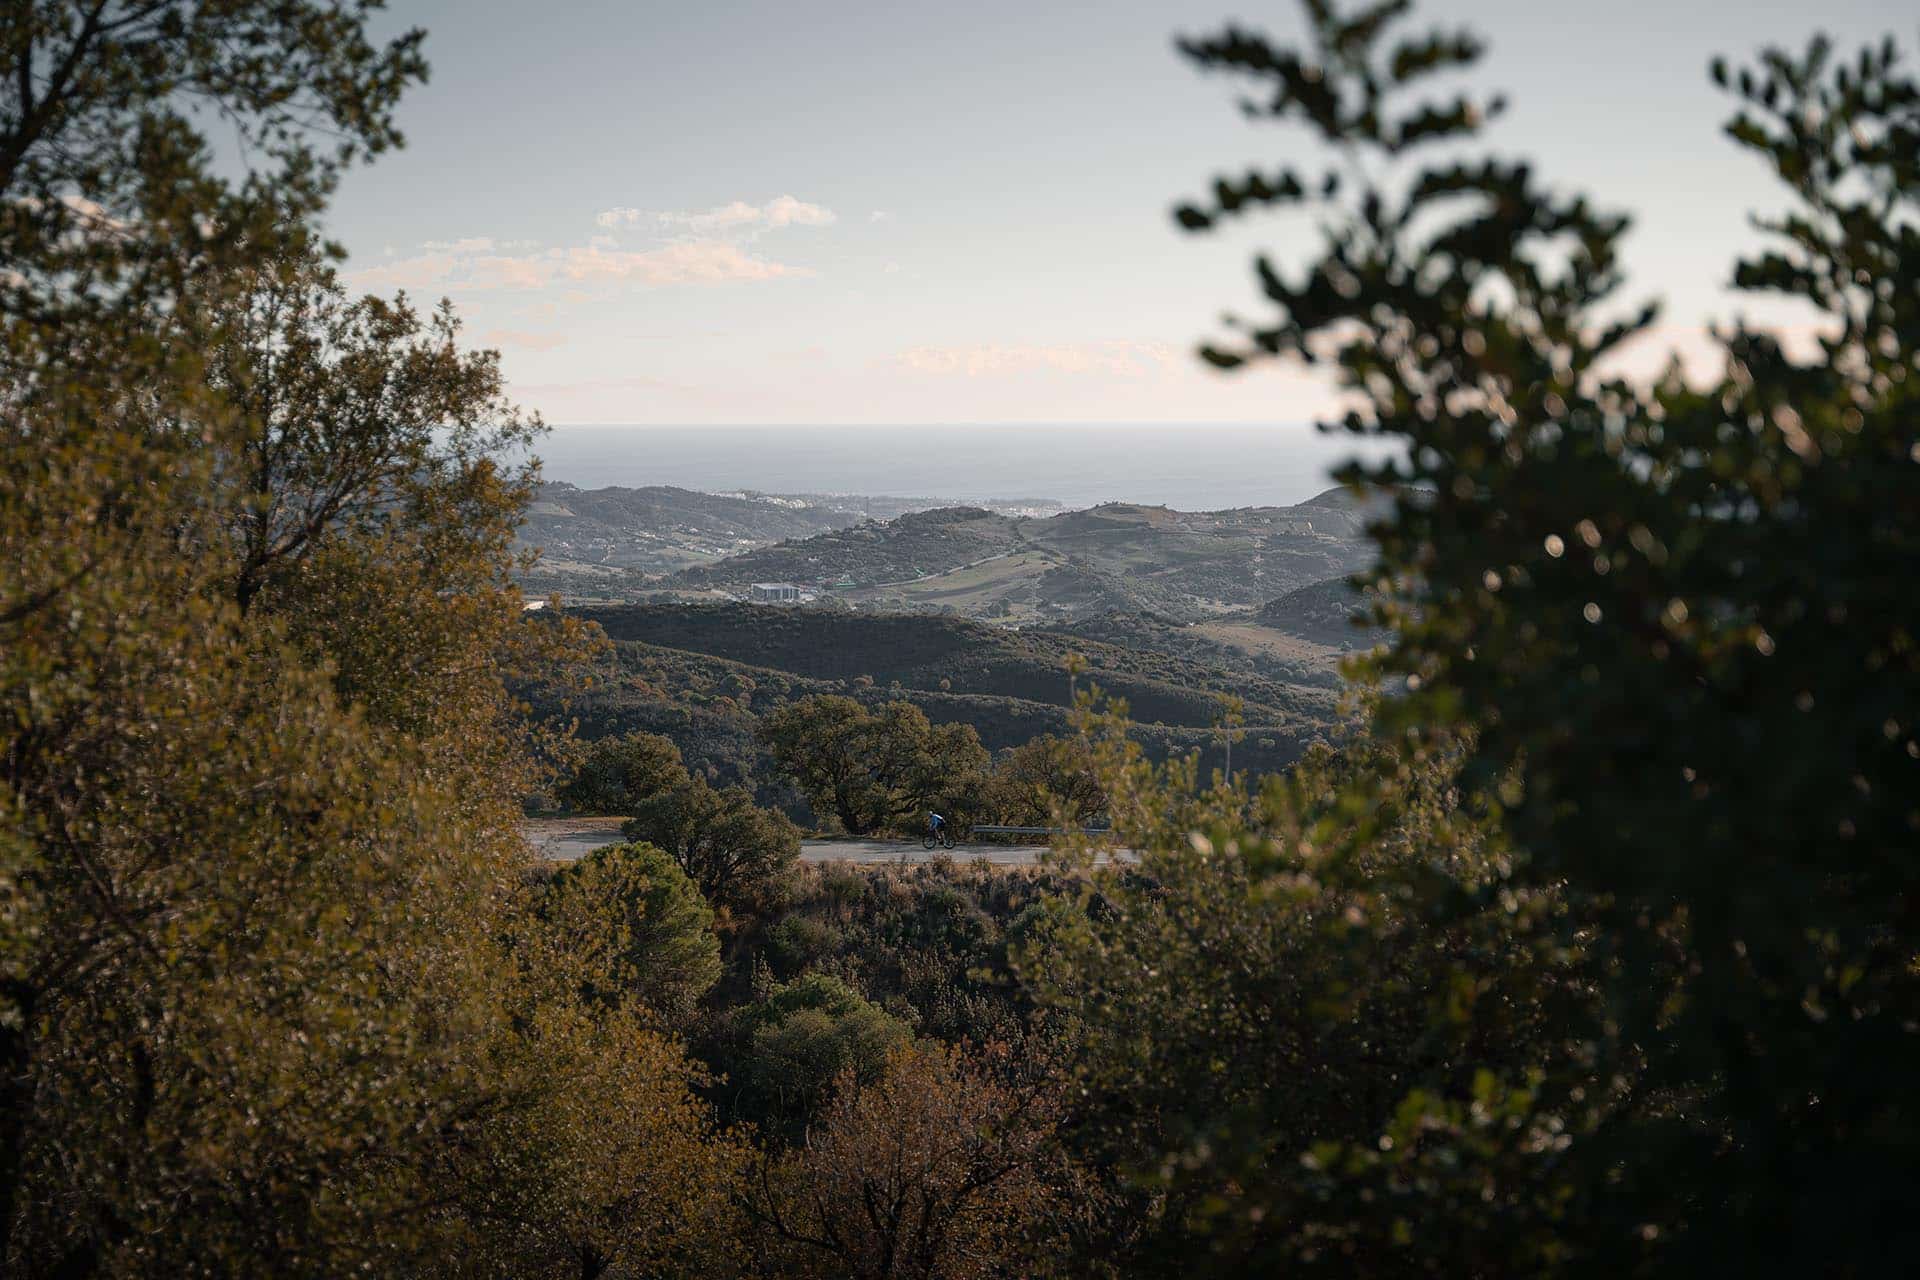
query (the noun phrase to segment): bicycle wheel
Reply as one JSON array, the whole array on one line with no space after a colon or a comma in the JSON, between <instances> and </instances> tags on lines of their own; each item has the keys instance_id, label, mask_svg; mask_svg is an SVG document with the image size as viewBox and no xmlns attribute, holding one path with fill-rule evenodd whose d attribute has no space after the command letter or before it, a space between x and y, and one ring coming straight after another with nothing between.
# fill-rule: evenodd
<instances>
[{"instance_id":1,"label":"bicycle wheel","mask_svg":"<svg viewBox=\"0 0 1920 1280\"><path fill-rule=\"evenodd\" d=\"M938 838L934 833L929 833L922 838L923 848L930 851L933 850L938 842Z\"/></svg>"}]
</instances>

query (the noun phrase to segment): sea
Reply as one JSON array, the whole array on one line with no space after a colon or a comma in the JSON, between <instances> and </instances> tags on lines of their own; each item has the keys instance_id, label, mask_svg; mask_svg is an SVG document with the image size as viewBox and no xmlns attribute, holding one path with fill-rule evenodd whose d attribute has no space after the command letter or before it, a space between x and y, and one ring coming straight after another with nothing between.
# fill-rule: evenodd
<instances>
[{"instance_id":1,"label":"sea","mask_svg":"<svg viewBox=\"0 0 1920 1280\"><path fill-rule=\"evenodd\" d=\"M990 502L1049 499L1076 508L1117 501L1201 510L1299 503L1332 486L1331 468L1361 451L1378 458L1386 448L1342 433L1324 434L1307 425L1088 425L734 426L554 426L533 450L542 458L544 478L583 487L669 485L701 491L889 495Z\"/></svg>"}]
</instances>

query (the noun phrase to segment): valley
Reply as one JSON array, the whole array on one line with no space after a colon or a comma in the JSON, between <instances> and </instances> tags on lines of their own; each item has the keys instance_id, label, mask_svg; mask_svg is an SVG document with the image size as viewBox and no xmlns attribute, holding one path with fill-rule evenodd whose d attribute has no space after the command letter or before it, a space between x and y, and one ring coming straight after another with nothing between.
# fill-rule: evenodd
<instances>
[{"instance_id":1,"label":"valley","mask_svg":"<svg viewBox=\"0 0 1920 1280\"><path fill-rule=\"evenodd\" d=\"M545 485L520 538L541 557L523 579L528 592L610 603L664 599L749 600L758 584L775 584L801 598L861 611L946 613L1023 626L1074 622L1111 613L1153 613L1189 623L1247 614L1292 591L1351 573L1371 560L1362 532L1368 514L1340 489L1296 505L1193 513L1123 502L1049 514L1040 499L1000 507L958 506L897 510L887 518L867 518L870 500L748 494L711 495L670 488L580 490L570 485Z\"/></svg>"},{"instance_id":2,"label":"valley","mask_svg":"<svg viewBox=\"0 0 1920 1280\"><path fill-rule=\"evenodd\" d=\"M865 519L866 498L839 499L839 507L764 494L703 494L667 487L589 490L547 485L521 536L544 550L523 586L536 595L546 574L564 578L560 610L605 635L609 645L586 687L538 687L530 699L543 717L575 724L588 741L643 731L672 739L695 770L719 784L745 784L761 803L808 821L805 804L768 754L761 721L781 708L822 694L849 697L868 707L906 701L935 725L968 724L989 752L1009 751L1046 735L1071 735L1074 693L1093 687L1126 705L1134 738L1154 760L1198 753L1203 771L1227 763L1221 725L1237 703L1243 723L1232 754L1235 767L1257 773L1284 769L1313 741L1337 736L1343 719L1341 659L1377 638L1349 622L1360 603L1344 576L1368 560L1363 511L1338 489L1296 506L1195 513L1125 503L1051 514L960 506L894 511L888 519ZM798 596L775 604L753 598L776 591Z\"/></svg>"},{"instance_id":3,"label":"valley","mask_svg":"<svg viewBox=\"0 0 1920 1280\"><path fill-rule=\"evenodd\" d=\"M611 643L585 687L559 684L532 689L528 698L540 716L575 723L582 738L596 740L638 731L670 737L693 769L719 784L746 784L762 803L805 818L804 807L771 759L759 731L764 716L818 694L850 697L865 705L909 702L935 724L969 724L990 753L1015 748L1044 735L1070 735L1074 694L1092 687L1127 704L1133 737L1154 760L1198 752L1203 771L1226 764L1221 725L1234 698L1244 719L1233 749L1234 768L1259 773L1283 769L1313 741L1338 737L1344 717L1337 665L1341 650L1249 622L1236 624L1270 646L1153 616L1115 614L1082 624L1015 629L960 617L909 613L877 614L830 608L659 600L635 605L566 607L566 613L599 628Z\"/></svg>"}]
</instances>

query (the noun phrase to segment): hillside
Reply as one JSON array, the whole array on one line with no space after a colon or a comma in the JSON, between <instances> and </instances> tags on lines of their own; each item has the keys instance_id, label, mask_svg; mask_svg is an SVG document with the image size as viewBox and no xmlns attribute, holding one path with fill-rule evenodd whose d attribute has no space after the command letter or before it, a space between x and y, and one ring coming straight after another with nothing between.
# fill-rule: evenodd
<instances>
[{"instance_id":1,"label":"hillside","mask_svg":"<svg viewBox=\"0 0 1920 1280\"><path fill-rule=\"evenodd\" d=\"M692 590L741 591L756 581L789 581L871 610L947 612L1026 623L1074 620L1111 612L1156 612L1187 621L1251 608L1300 586L1360 567L1371 555L1360 536L1363 517L1344 491L1334 490L1299 506L1192 513L1135 504L1113 504L1041 518L1003 515L975 507L937 510L830 531L735 555L676 575L669 584Z\"/></svg>"},{"instance_id":2,"label":"hillside","mask_svg":"<svg viewBox=\"0 0 1920 1280\"><path fill-rule=\"evenodd\" d=\"M1079 653L1089 665L1080 687L1089 681L1129 703L1138 739L1155 758L1199 748L1209 768L1219 745L1216 725L1228 694L1244 698L1247 734L1235 750L1235 766L1261 771L1282 768L1337 720L1337 691L1328 684L1305 685L1066 633L1010 631L958 618L924 615L861 615L823 609L663 603L568 610L599 625L615 643L606 670L588 691L535 690L532 701L545 714L577 718L587 738L638 730L668 734L692 764L722 781L746 781L769 803L792 807L796 800L777 778L754 735L757 717L793 699L831 692L874 702L898 697L913 702L934 721L971 723L991 750L1017 745L1039 734L1068 732L1072 690L1066 657Z\"/></svg>"},{"instance_id":3,"label":"hillside","mask_svg":"<svg viewBox=\"0 0 1920 1280\"><path fill-rule=\"evenodd\" d=\"M902 515L890 521L863 521L848 528L746 552L679 576L682 583L694 586L741 585L757 581L786 581L822 586L870 588L941 574L1012 550L1019 544L1018 520L981 508L955 507Z\"/></svg>"},{"instance_id":4,"label":"hillside","mask_svg":"<svg viewBox=\"0 0 1920 1280\"><path fill-rule=\"evenodd\" d=\"M1297 506L1343 523L1352 537L1364 536L1365 526L1390 514L1392 498L1377 493L1360 500L1342 485L1325 490Z\"/></svg>"},{"instance_id":5,"label":"hillside","mask_svg":"<svg viewBox=\"0 0 1920 1280\"><path fill-rule=\"evenodd\" d=\"M1335 649L1346 650L1369 647L1383 637L1378 629L1361 625L1368 603L1365 595L1355 591L1345 578L1334 578L1299 588L1265 604L1253 617L1263 627Z\"/></svg>"},{"instance_id":6,"label":"hillside","mask_svg":"<svg viewBox=\"0 0 1920 1280\"><path fill-rule=\"evenodd\" d=\"M1153 613L1111 612L1049 626L1045 629L1081 644L1091 641L1222 670L1256 675L1287 684L1337 690L1342 684L1338 666L1341 649L1269 629L1245 614L1187 623Z\"/></svg>"},{"instance_id":7,"label":"hillside","mask_svg":"<svg viewBox=\"0 0 1920 1280\"><path fill-rule=\"evenodd\" d=\"M1270 724L1307 726L1322 721L1333 701L1327 692L1184 662L1172 657L1049 632L1015 632L957 618L904 614L875 616L816 609L671 603L581 610L576 613L599 624L612 639L693 652L815 680L844 681L871 680L876 686L1013 698L1065 707L1071 704L1066 658L1077 653L1088 663L1088 678L1115 696L1127 699L1137 720L1189 726L1208 726L1217 719L1224 696L1239 696L1246 702L1248 719Z\"/></svg>"},{"instance_id":8,"label":"hillside","mask_svg":"<svg viewBox=\"0 0 1920 1280\"><path fill-rule=\"evenodd\" d=\"M933 527L955 523L950 502L935 498L831 494L705 493L672 486L581 488L564 482L540 485L518 537L519 546L541 553L533 568L522 575L522 585L530 594L613 600L646 598L665 589L685 591L691 579L663 583L665 577L732 557L741 570L727 581L814 579L823 573L813 562L787 563L777 554L761 564L750 558L758 549L846 531L857 551L845 561L856 568L872 560L871 540L851 531L857 526L878 528L889 522L904 522L891 539L899 546L873 563L883 565L892 554L895 574L912 580L924 572L912 562L918 513L934 512ZM988 508L965 510L990 522L1016 517L1039 518L1059 513L1062 504L1043 498L996 499ZM964 529L935 535L932 542L965 541ZM959 562L936 557L943 570Z\"/></svg>"},{"instance_id":9,"label":"hillside","mask_svg":"<svg viewBox=\"0 0 1920 1280\"><path fill-rule=\"evenodd\" d=\"M541 484L520 533L520 542L542 552L542 571L624 581L629 571L658 575L713 561L769 542L806 537L853 523L856 516L801 501L760 495L715 495L669 486L586 489L563 483Z\"/></svg>"}]
</instances>

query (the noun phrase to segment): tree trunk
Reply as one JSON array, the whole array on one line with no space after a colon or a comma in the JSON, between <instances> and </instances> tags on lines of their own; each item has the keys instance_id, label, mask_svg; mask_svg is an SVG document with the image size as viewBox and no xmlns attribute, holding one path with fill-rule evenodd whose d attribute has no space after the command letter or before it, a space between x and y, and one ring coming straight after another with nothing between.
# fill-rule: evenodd
<instances>
[{"instance_id":1,"label":"tree trunk","mask_svg":"<svg viewBox=\"0 0 1920 1280\"><path fill-rule=\"evenodd\" d=\"M20 1027L14 1028L0 1027L0 1260L11 1252L19 1202L24 1148L32 1095L29 1030L36 1015L37 993L21 982L5 983L4 993L20 1010Z\"/></svg>"}]
</instances>

